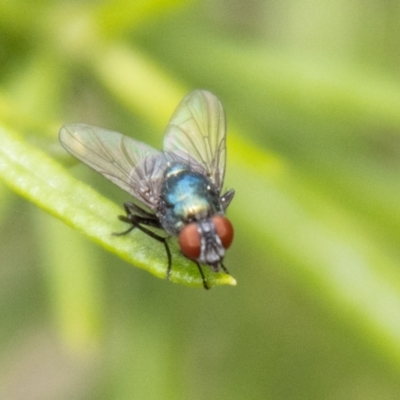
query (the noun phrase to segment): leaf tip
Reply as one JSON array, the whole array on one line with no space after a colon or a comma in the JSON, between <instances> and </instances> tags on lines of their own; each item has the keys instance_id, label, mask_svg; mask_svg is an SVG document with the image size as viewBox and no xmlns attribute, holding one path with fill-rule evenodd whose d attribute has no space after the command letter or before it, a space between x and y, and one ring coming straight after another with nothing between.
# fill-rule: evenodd
<instances>
[{"instance_id":1,"label":"leaf tip","mask_svg":"<svg viewBox=\"0 0 400 400\"><path fill-rule=\"evenodd\" d=\"M219 277L219 283L223 285L225 284L226 285L236 286L237 284L237 283L236 279L231 276L232 275L224 274L223 276Z\"/></svg>"}]
</instances>

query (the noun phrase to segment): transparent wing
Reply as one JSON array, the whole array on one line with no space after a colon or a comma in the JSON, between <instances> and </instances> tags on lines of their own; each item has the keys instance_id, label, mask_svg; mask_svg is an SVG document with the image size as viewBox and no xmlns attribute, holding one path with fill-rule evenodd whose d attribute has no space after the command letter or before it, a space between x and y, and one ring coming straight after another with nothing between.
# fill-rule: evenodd
<instances>
[{"instance_id":1,"label":"transparent wing","mask_svg":"<svg viewBox=\"0 0 400 400\"><path fill-rule=\"evenodd\" d=\"M119 133L86 124L69 124L62 127L59 134L60 142L67 151L137 199L152 210L156 209L161 184L166 163L165 155L149 146Z\"/></svg>"},{"instance_id":2,"label":"transparent wing","mask_svg":"<svg viewBox=\"0 0 400 400\"><path fill-rule=\"evenodd\" d=\"M225 170L226 156L226 129L225 116L222 104L213 94L207 91L200 90L196 90L185 97L178 106L171 119L166 129L164 140L164 151L172 153L176 152L181 158L183 153L189 154L189 158L200 164L213 183L221 190L223 183Z\"/></svg>"}]
</instances>

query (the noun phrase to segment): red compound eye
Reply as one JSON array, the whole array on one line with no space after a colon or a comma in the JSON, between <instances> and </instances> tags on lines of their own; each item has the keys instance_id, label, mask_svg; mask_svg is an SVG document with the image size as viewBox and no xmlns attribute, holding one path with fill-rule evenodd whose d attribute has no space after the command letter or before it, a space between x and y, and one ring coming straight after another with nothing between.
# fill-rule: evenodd
<instances>
[{"instance_id":1,"label":"red compound eye","mask_svg":"<svg viewBox=\"0 0 400 400\"><path fill-rule=\"evenodd\" d=\"M225 249L229 248L233 240L234 232L233 227L229 220L223 216L215 216L211 219L214 224L215 229L222 243L222 244Z\"/></svg>"},{"instance_id":2,"label":"red compound eye","mask_svg":"<svg viewBox=\"0 0 400 400\"><path fill-rule=\"evenodd\" d=\"M191 259L197 260L200 255L201 249L201 238L199 233L197 229L197 223L190 223L183 228L179 235L179 245L181 250L184 255Z\"/></svg>"}]
</instances>

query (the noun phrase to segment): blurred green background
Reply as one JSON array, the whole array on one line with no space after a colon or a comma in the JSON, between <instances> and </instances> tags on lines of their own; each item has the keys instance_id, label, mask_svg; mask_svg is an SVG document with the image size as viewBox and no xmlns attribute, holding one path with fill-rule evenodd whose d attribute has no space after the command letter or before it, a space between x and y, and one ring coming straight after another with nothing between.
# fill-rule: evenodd
<instances>
[{"instance_id":1,"label":"blurred green background","mask_svg":"<svg viewBox=\"0 0 400 400\"><path fill-rule=\"evenodd\" d=\"M108 2L0 0L0 178L0 267L0 399L341 399L400 399L400 59L400 3L395 1L294 1L220 0L198 1L161 0ZM50 197L60 171L45 154L68 169L66 173L88 184L120 207L127 195L71 158L59 147L57 135L62 123L85 122L120 131L159 148L167 121L182 96L197 87L213 91L224 104L228 120L228 162L225 186L238 192L227 213L235 225L235 241L226 258L226 264L238 283L237 287L219 286L207 291L158 279L90 241L91 233L73 222L74 212L62 213L63 197ZM23 162L30 162L32 174L42 175L50 195L45 197ZM151 244L162 263L163 249ZM79 209L79 200L71 194L69 201ZM116 212L103 217L116 222ZM14 142L24 150L17 157ZM44 161L31 164L37 153Z\"/></svg>"}]
</instances>

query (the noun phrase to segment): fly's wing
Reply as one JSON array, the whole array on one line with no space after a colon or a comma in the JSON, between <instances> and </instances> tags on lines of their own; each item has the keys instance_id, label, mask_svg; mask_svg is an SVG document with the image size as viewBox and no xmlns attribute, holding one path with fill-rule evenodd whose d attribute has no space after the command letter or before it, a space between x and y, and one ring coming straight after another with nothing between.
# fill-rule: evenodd
<instances>
[{"instance_id":1,"label":"fly's wing","mask_svg":"<svg viewBox=\"0 0 400 400\"><path fill-rule=\"evenodd\" d=\"M177 154L179 158L187 158L193 164L199 163L200 167L217 187L220 191L223 184L225 170L226 156L226 127L224 110L222 105L215 95L207 91L200 90L196 90L185 97L178 106L171 119L166 129L164 140L164 151L167 153Z\"/></svg>"},{"instance_id":2,"label":"fly's wing","mask_svg":"<svg viewBox=\"0 0 400 400\"><path fill-rule=\"evenodd\" d=\"M62 127L59 134L60 142L67 151L137 199L151 210L155 211L159 195L159 190L163 177L166 161L164 154L143 143L116 132L85 124L69 124Z\"/></svg>"}]
</instances>

